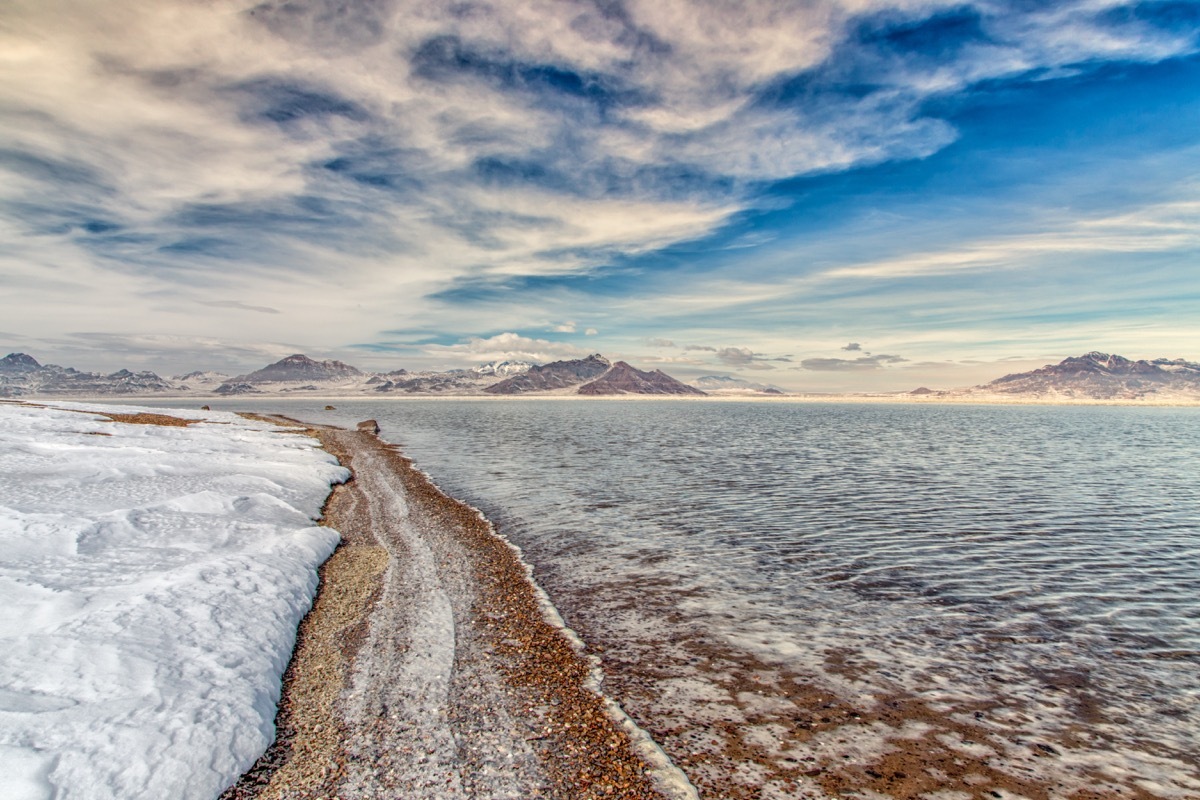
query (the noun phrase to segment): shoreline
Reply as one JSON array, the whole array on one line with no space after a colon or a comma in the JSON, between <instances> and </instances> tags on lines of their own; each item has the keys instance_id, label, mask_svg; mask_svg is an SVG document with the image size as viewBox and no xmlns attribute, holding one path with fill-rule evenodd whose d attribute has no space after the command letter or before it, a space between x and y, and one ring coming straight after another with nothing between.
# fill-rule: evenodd
<instances>
[{"instance_id":1,"label":"shoreline","mask_svg":"<svg viewBox=\"0 0 1200 800\"><path fill-rule=\"evenodd\" d=\"M405 798L429 797L694 798L696 792L653 741L598 690L597 664L551 609L515 547L497 533L477 510L447 496L394 447L384 442L365 424L354 431L305 424L279 417L257 417L317 438L355 476L331 493L322 523L339 529L344 541L320 570L321 582L312 609L300 625L276 720L277 740L252 768L222 794L222 800L377 796L383 790Z\"/></svg>"}]
</instances>

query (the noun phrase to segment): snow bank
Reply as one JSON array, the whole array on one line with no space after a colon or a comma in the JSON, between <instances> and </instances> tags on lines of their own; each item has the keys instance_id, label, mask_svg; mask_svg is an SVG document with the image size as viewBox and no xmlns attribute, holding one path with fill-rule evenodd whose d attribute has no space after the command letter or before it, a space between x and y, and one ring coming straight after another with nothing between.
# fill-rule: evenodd
<instances>
[{"instance_id":1,"label":"snow bank","mask_svg":"<svg viewBox=\"0 0 1200 800\"><path fill-rule=\"evenodd\" d=\"M272 740L275 709L299 621L310 606L317 582L316 568L337 546L337 532L313 525L332 483L348 479L348 472L310 438L219 412L169 411L171 415L202 421L187 427L123 424L81 411L133 412L150 410L57 402L52 409L0 403L0 795L8 800L96 798L214 798L252 763Z\"/></svg>"}]
</instances>

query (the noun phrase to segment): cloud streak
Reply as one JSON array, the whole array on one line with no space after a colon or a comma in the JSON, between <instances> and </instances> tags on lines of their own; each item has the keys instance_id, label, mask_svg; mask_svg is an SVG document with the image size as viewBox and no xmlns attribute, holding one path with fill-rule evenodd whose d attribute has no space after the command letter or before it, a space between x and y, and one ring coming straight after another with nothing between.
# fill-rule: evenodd
<instances>
[{"instance_id":1,"label":"cloud streak","mask_svg":"<svg viewBox=\"0 0 1200 800\"><path fill-rule=\"evenodd\" d=\"M472 359L490 353L579 354L562 343L471 338L480 331L543 330L574 335L578 318L611 330L603 315L582 313L653 281L659 255L688 247L744 252L780 244L775 232L743 230L712 248L707 244L769 206L776 183L935 154L961 137L942 103L1000 81L1051 81L1100 69L1107 62L1154 63L1196 52L1196 30L1128 3L1076 0L1042 8L999 2L850 0L808 5L778 0L633 0L599 3L547 0L431 4L405 0L224 1L220 3L64 0L6 9L0 48L0 282L14 292L8 326L50 340L70 330L81 314L89 330L133 337L171 331L196 338L380 343L391 329L430 331L447 344L411 349L415 357ZM1004 268L1014 258L1064 253L1164 251L1196 246L1197 210L1188 200L1140 215L1116 215L1030 239L989 238L964 247L901 253L804 270L834 281L908 278ZM737 275L732 288L671 307L672 315L700 314L731 299L769 303L776 276ZM555 281L593 282L597 302L558 310ZM771 369L770 360L749 348L712 348L718 362L747 369ZM621 292L599 285L625 279Z\"/></svg>"},{"instance_id":2,"label":"cloud streak","mask_svg":"<svg viewBox=\"0 0 1200 800\"><path fill-rule=\"evenodd\" d=\"M227 308L251 311L259 313L270 314L277 314L281 313L279 310L271 307L250 305L238 301L220 300L215 301L196 301L202 305L217 308Z\"/></svg>"},{"instance_id":3,"label":"cloud streak","mask_svg":"<svg viewBox=\"0 0 1200 800\"><path fill-rule=\"evenodd\" d=\"M854 359L830 358L809 358L801 360L799 368L805 370L823 372L868 371L883 369L885 365L900 363L907 361L907 359L893 355L880 354L859 357Z\"/></svg>"}]
</instances>

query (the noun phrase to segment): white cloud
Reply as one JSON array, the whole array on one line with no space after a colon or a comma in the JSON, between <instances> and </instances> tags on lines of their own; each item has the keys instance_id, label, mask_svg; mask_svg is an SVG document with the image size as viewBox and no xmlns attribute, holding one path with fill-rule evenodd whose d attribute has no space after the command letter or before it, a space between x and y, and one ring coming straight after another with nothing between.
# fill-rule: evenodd
<instances>
[{"instance_id":1,"label":"white cloud","mask_svg":"<svg viewBox=\"0 0 1200 800\"><path fill-rule=\"evenodd\" d=\"M976 4L991 41L942 62L864 52L846 33L864 13L915 20L960 3L949 0L845 0L805 4L776 0L631 0L620 7L545 0L481 0L468 6L407 1L349 4L325 0L191 2L187 0L54 0L6 6L0 37L0 145L19 156L0 164L0 201L17 210L0 223L0 266L7 296L5 325L47 341L77 328L131 337L168 330L196 339L370 341L399 324L457 334L474 329L535 328L565 312L523 307L485 326L444 298L447 291L491 281L589 274L627 258L709 235L749 205L750 183L896 158L922 157L953 141L955 130L925 113L926 101L979 81L1039 69L1051 71L1106 58L1152 61L1195 50L1194 37L1104 15L1116 3L1072 2L1021 14L990 4ZM1005 267L1013 257L1092 250L1126 252L1196 245L1197 211L1187 204L1032 238L982 241L952 251L912 254L834 268L824 278L902 277ZM769 277L740 276L644 303L675 316L776 299L780 290ZM802 103L770 103L765 89L844 62L867 67L887 85L861 96L833 92ZM438 62L437 43L460 50ZM560 75L564 87L548 89L547 74Z\"/></svg>"},{"instance_id":2,"label":"white cloud","mask_svg":"<svg viewBox=\"0 0 1200 800\"><path fill-rule=\"evenodd\" d=\"M585 357L589 353L566 343L525 337L511 332L506 332L486 338L473 337L464 342L451 345L425 345L421 348L427 355L432 356L485 363L497 360L521 360L541 362Z\"/></svg>"}]
</instances>

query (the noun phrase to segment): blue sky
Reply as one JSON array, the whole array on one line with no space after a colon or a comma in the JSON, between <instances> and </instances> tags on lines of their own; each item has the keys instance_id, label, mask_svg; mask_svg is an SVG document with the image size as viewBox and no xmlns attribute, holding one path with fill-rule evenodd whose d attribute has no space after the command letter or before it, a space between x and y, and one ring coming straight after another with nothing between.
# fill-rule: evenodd
<instances>
[{"instance_id":1,"label":"blue sky","mask_svg":"<svg viewBox=\"0 0 1200 800\"><path fill-rule=\"evenodd\" d=\"M726 373L795 390L850 391L967 385L1097 348L1134 357L1200 357L1200 3L1188 2L746 2L540 0L433 4L395 0L234 2L112 0L108 2L7 2L0 23L0 347L78 368L242 371L297 351L372 368L448 368L505 358L545 361L597 352L683 377Z\"/></svg>"}]
</instances>

